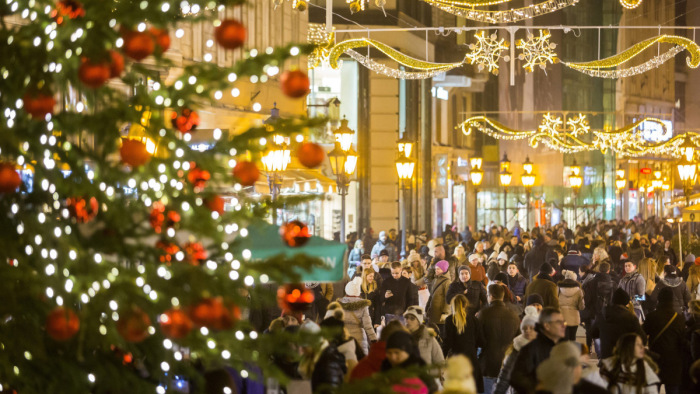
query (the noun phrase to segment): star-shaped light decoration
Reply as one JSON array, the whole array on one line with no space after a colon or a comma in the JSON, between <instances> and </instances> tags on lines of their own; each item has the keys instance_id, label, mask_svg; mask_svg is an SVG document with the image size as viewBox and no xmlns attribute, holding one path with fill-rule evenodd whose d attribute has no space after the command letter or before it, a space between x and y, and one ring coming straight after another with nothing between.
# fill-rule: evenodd
<instances>
[{"instance_id":1,"label":"star-shaped light decoration","mask_svg":"<svg viewBox=\"0 0 700 394\"><path fill-rule=\"evenodd\" d=\"M590 126L587 120L585 115L579 114L577 117L571 118L567 120L567 125L570 129L570 134L576 137L587 134L590 130Z\"/></svg>"},{"instance_id":2,"label":"star-shaped light decoration","mask_svg":"<svg viewBox=\"0 0 700 394\"><path fill-rule=\"evenodd\" d=\"M563 124L561 117L555 116L548 113L543 116L542 122L538 128L540 132L549 134L553 136L557 135L561 129L561 127Z\"/></svg>"},{"instance_id":3,"label":"star-shaped light decoration","mask_svg":"<svg viewBox=\"0 0 700 394\"><path fill-rule=\"evenodd\" d=\"M335 32L328 33L326 30L325 24L309 24L307 35L307 39L308 43L316 45L312 53L308 57L308 68L313 69L319 67L330 67L329 62L330 51L335 40Z\"/></svg>"},{"instance_id":4,"label":"star-shaped light decoration","mask_svg":"<svg viewBox=\"0 0 700 394\"><path fill-rule=\"evenodd\" d=\"M470 64L477 64L479 72L485 68L494 75L498 75L499 71L499 67L498 63L501 58L506 62L510 60L509 55L501 56L503 51L509 49L509 43L504 39L498 40L498 36L494 33L487 37L485 31L481 31L474 35L478 42L469 45L469 49L473 52L467 54L466 57L470 62Z\"/></svg>"},{"instance_id":5,"label":"star-shaped light decoration","mask_svg":"<svg viewBox=\"0 0 700 394\"><path fill-rule=\"evenodd\" d=\"M559 61L554 50L557 44L548 42L551 35L549 31L539 29L539 37L535 37L532 33L528 33L527 40L518 40L515 47L523 51L518 55L518 59L526 61L523 67L529 72L533 72L535 66L539 66L542 70L546 70L546 63L554 64Z\"/></svg>"}]
</instances>

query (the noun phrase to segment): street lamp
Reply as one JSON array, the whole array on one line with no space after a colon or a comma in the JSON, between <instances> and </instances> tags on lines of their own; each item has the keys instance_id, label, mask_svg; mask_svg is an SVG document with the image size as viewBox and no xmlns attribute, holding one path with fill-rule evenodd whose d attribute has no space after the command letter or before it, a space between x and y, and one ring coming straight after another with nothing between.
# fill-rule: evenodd
<instances>
[{"instance_id":1,"label":"street lamp","mask_svg":"<svg viewBox=\"0 0 700 394\"><path fill-rule=\"evenodd\" d=\"M692 161L694 153L696 147L695 145L691 140L688 134L685 134L685 137L683 142L679 147L681 154L685 157L688 162Z\"/></svg>"},{"instance_id":2,"label":"street lamp","mask_svg":"<svg viewBox=\"0 0 700 394\"><path fill-rule=\"evenodd\" d=\"M287 138L278 134L273 134L268 140L268 148L263 155L261 160L264 169L267 174L272 201L275 202L279 194L283 179L282 174L286 169L291 160L291 152L289 148ZM280 119L279 110L274 102L270 117L263 122L268 132L274 132L274 124ZM273 216L273 223L277 225L277 211L275 207L272 212Z\"/></svg>"},{"instance_id":3,"label":"street lamp","mask_svg":"<svg viewBox=\"0 0 700 394\"><path fill-rule=\"evenodd\" d=\"M686 201L686 208L689 207L689 201L695 179L696 173L696 165L686 157L683 157L677 165L679 176L683 184L683 190ZM691 227L689 221L688 228L688 238L690 241L691 235Z\"/></svg>"},{"instance_id":4,"label":"street lamp","mask_svg":"<svg viewBox=\"0 0 700 394\"><path fill-rule=\"evenodd\" d=\"M623 200L622 193L627 181L624 178L625 172L620 166L616 172L617 177L615 183L618 195L620 202L620 219L623 215Z\"/></svg>"},{"instance_id":5,"label":"street lamp","mask_svg":"<svg viewBox=\"0 0 700 394\"><path fill-rule=\"evenodd\" d=\"M526 190L526 217L527 222L526 227L529 232L530 218L530 209L531 205L530 203L531 191L536 179L536 175L532 172L533 170L533 165L530 161L527 155L526 160L523 164L524 172L521 176L521 182Z\"/></svg>"},{"instance_id":6,"label":"street lamp","mask_svg":"<svg viewBox=\"0 0 700 394\"><path fill-rule=\"evenodd\" d=\"M574 158L573 164L570 168L571 173L569 176L569 183L573 190L574 194L574 211L575 223L578 224L577 209L577 197L583 182L583 178L580 174L580 166L578 166Z\"/></svg>"},{"instance_id":7,"label":"street lamp","mask_svg":"<svg viewBox=\"0 0 700 394\"><path fill-rule=\"evenodd\" d=\"M406 158L410 158L413 146L413 142L411 140L404 136L403 138L399 139L397 143L398 145L398 150L399 154L403 154Z\"/></svg>"},{"instance_id":8,"label":"street lamp","mask_svg":"<svg viewBox=\"0 0 700 394\"><path fill-rule=\"evenodd\" d=\"M328 155L331 166L332 173L336 176L336 180L338 193L341 197L341 211L340 238L341 242L345 242L346 197L348 193L348 188L351 176L354 174L358 158L357 152L352 147L352 140L354 135L354 131L347 127L348 120L343 119L339 128L334 131L336 138L335 147Z\"/></svg>"},{"instance_id":9,"label":"street lamp","mask_svg":"<svg viewBox=\"0 0 700 394\"><path fill-rule=\"evenodd\" d=\"M399 152L396 162L396 167L399 180L400 196L401 225L402 229L401 244L401 256L403 259L406 255L406 233L407 229L406 216L406 194L410 187L415 168L415 160L408 157L403 152Z\"/></svg>"},{"instance_id":10,"label":"street lamp","mask_svg":"<svg viewBox=\"0 0 700 394\"><path fill-rule=\"evenodd\" d=\"M504 189L504 225L507 229L507 190L512 180L512 173L509 171L510 167L510 162L507 157L507 153L504 153L503 158L500 163L501 169L499 176L501 185Z\"/></svg>"},{"instance_id":11,"label":"street lamp","mask_svg":"<svg viewBox=\"0 0 700 394\"><path fill-rule=\"evenodd\" d=\"M475 195L474 204L475 208L474 213L474 222L475 226L474 231L478 228L478 198L479 188L483 180L483 170L481 169L482 165L483 159L479 157L473 157L469 160L471 165L470 178L471 182L474 187Z\"/></svg>"}]
</instances>

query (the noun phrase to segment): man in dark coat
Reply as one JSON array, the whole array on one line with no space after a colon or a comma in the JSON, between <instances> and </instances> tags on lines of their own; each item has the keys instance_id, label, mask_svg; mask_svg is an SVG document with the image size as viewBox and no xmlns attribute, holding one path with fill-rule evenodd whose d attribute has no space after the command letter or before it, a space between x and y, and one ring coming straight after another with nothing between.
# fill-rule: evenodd
<instances>
[{"instance_id":1,"label":"man in dark coat","mask_svg":"<svg viewBox=\"0 0 700 394\"><path fill-rule=\"evenodd\" d=\"M486 290L482 282L472 281L471 278L471 269L467 266L460 266L458 269L458 278L451 283L446 294L446 302L449 305L454 297L458 294L462 294L466 296L469 302L469 313L474 314L479 311L482 307L486 306L488 301L487 298Z\"/></svg>"},{"instance_id":2,"label":"man in dark coat","mask_svg":"<svg viewBox=\"0 0 700 394\"><path fill-rule=\"evenodd\" d=\"M680 276L676 267L672 265L664 265L664 277L659 280L651 296L651 302L655 304L661 291L665 288L670 288L673 295L673 303L675 312L682 313L690 301L690 293L686 284Z\"/></svg>"},{"instance_id":3,"label":"man in dark coat","mask_svg":"<svg viewBox=\"0 0 700 394\"><path fill-rule=\"evenodd\" d=\"M560 265L563 270L567 270L576 273L578 279L580 279L580 266L586 265L590 263L589 260L582 256L580 250L579 245L573 244L569 249L568 253L562 260Z\"/></svg>"},{"instance_id":4,"label":"man in dark coat","mask_svg":"<svg viewBox=\"0 0 700 394\"><path fill-rule=\"evenodd\" d=\"M565 337L565 322L560 310L556 308L544 308L540 314L538 323L536 327L538 334L534 340L523 347L518 355L510 380L511 385L518 394L534 394L537 383L536 372L537 366L549 357L552 348Z\"/></svg>"},{"instance_id":5,"label":"man in dark coat","mask_svg":"<svg viewBox=\"0 0 700 394\"><path fill-rule=\"evenodd\" d=\"M546 257L548 249L543 236L539 236L535 241L535 245L525 256L523 267L527 271L522 274L526 277L531 281L538 272L542 264L546 262Z\"/></svg>"},{"instance_id":6,"label":"man in dark coat","mask_svg":"<svg viewBox=\"0 0 700 394\"><path fill-rule=\"evenodd\" d=\"M591 333L592 337L600 339L600 353L598 356L601 360L610 357L619 338L623 335L629 333L638 333L643 340L647 337L640 325L637 316L626 308L630 301L629 295L619 287L613 294L612 303L604 308L603 314L597 318L593 324Z\"/></svg>"},{"instance_id":7,"label":"man in dark coat","mask_svg":"<svg viewBox=\"0 0 700 394\"><path fill-rule=\"evenodd\" d=\"M388 279L384 280L379 290L379 298L383 315L391 314L392 315L402 315L408 306L415 305L416 298L412 295L412 284L410 280L402 276L402 267L400 262L393 262L391 265L391 275Z\"/></svg>"},{"instance_id":8,"label":"man in dark coat","mask_svg":"<svg viewBox=\"0 0 700 394\"><path fill-rule=\"evenodd\" d=\"M491 393L498 377L507 348L511 345L513 339L518 333L520 322L518 315L505 305L503 300L505 295L505 286L498 284L493 284L488 287L488 294L489 306L483 309L478 313L477 317L481 324L485 342L479 359L484 382L485 393Z\"/></svg>"},{"instance_id":9,"label":"man in dark coat","mask_svg":"<svg viewBox=\"0 0 700 394\"><path fill-rule=\"evenodd\" d=\"M543 263L539 269L539 273L529 285L526 287L525 298L532 294L539 294L542 298L544 302L544 307L550 307L559 308L558 291L556 283L553 280L551 276L554 272L553 266L548 263Z\"/></svg>"},{"instance_id":10,"label":"man in dark coat","mask_svg":"<svg viewBox=\"0 0 700 394\"><path fill-rule=\"evenodd\" d=\"M656 310L648 314L644 323L644 330L649 334L649 349L659 355L658 364L660 371L658 375L665 388L666 393L679 393L683 374L688 372L683 370L683 352L688 346L685 336L685 320L683 315L675 310L673 290L667 286L658 293L658 305Z\"/></svg>"}]
</instances>

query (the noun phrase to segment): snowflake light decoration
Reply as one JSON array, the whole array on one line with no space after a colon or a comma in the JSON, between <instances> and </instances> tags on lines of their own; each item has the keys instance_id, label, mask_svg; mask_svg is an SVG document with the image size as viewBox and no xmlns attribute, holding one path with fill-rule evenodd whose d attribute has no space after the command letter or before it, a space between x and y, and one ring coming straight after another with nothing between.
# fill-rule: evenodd
<instances>
[{"instance_id":1,"label":"snowflake light decoration","mask_svg":"<svg viewBox=\"0 0 700 394\"><path fill-rule=\"evenodd\" d=\"M587 120L585 115L579 114L577 117L571 118L567 120L567 125L570 129L570 134L576 137L587 134L590 130L590 126Z\"/></svg>"},{"instance_id":2,"label":"snowflake light decoration","mask_svg":"<svg viewBox=\"0 0 700 394\"><path fill-rule=\"evenodd\" d=\"M325 24L309 24L307 35L307 42L316 45L313 51L308 57L308 67L311 69L321 66L322 67L329 67L329 58L331 49L335 40L335 31L327 32Z\"/></svg>"},{"instance_id":3,"label":"snowflake light decoration","mask_svg":"<svg viewBox=\"0 0 700 394\"><path fill-rule=\"evenodd\" d=\"M466 57L470 62L470 64L477 64L478 70L481 71L485 68L494 75L498 75L499 71L499 67L498 63L501 58L508 63L510 59L509 55L501 56L503 51L509 49L509 43L504 39L498 40L498 36L494 33L487 37L485 31L481 31L474 35L478 42L469 45L469 49L473 52L467 54Z\"/></svg>"},{"instance_id":4,"label":"snowflake light decoration","mask_svg":"<svg viewBox=\"0 0 700 394\"><path fill-rule=\"evenodd\" d=\"M558 62L558 58L554 50L557 44L548 42L551 35L549 31L539 29L539 37L535 37L532 33L528 33L527 40L518 40L515 47L523 51L518 55L518 59L526 61L523 67L529 72L533 72L535 66L539 66L543 70L545 70L547 61L551 64Z\"/></svg>"},{"instance_id":5,"label":"snowflake light decoration","mask_svg":"<svg viewBox=\"0 0 700 394\"><path fill-rule=\"evenodd\" d=\"M563 124L561 117L555 116L548 113L543 116L542 122L538 128L540 132L545 133L552 135L558 134Z\"/></svg>"}]
</instances>

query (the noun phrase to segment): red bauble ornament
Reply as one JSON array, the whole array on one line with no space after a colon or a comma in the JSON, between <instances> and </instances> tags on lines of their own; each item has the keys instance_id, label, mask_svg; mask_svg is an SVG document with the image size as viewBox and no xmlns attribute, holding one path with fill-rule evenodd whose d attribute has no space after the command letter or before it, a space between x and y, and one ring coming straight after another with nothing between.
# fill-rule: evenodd
<instances>
[{"instance_id":1,"label":"red bauble ornament","mask_svg":"<svg viewBox=\"0 0 700 394\"><path fill-rule=\"evenodd\" d=\"M233 170L233 175L238 181L242 186L253 186L260 176L260 172L255 163L248 161L239 161L236 165Z\"/></svg>"},{"instance_id":2,"label":"red bauble ornament","mask_svg":"<svg viewBox=\"0 0 700 394\"><path fill-rule=\"evenodd\" d=\"M183 108L180 112L180 114L174 111L171 115L171 122L173 127L177 128L180 132L185 133L189 133L195 130L198 126L200 121L197 113L193 111L188 108Z\"/></svg>"},{"instance_id":3,"label":"red bauble ornament","mask_svg":"<svg viewBox=\"0 0 700 394\"><path fill-rule=\"evenodd\" d=\"M55 20L58 25L62 24L65 18L70 19L74 19L80 17L85 16L85 11L82 5L79 1L73 0L61 0L56 3L56 8L50 12L50 16Z\"/></svg>"},{"instance_id":4,"label":"red bauble ornament","mask_svg":"<svg viewBox=\"0 0 700 394\"><path fill-rule=\"evenodd\" d=\"M74 311L68 308L59 307L55 309L48 315L46 323L46 333L52 338L57 341L65 341L71 338L79 331L80 325L80 320Z\"/></svg>"},{"instance_id":5,"label":"red bauble ornament","mask_svg":"<svg viewBox=\"0 0 700 394\"><path fill-rule=\"evenodd\" d=\"M151 320L147 314L139 308L134 306L128 311L122 313L117 323L117 330L122 337L127 341L137 343L142 341L149 336L148 328L151 324Z\"/></svg>"},{"instance_id":6,"label":"red bauble ornament","mask_svg":"<svg viewBox=\"0 0 700 394\"><path fill-rule=\"evenodd\" d=\"M95 197L91 197L88 199L77 197L71 197L73 198L68 198L66 204L72 217L74 217L78 223L86 223L93 219L97 214L99 210L99 203Z\"/></svg>"},{"instance_id":7,"label":"red bauble ornament","mask_svg":"<svg viewBox=\"0 0 700 394\"><path fill-rule=\"evenodd\" d=\"M200 189L204 188L211 177L209 171L201 169L202 168L197 167L195 163L191 162L190 165L190 170L188 171L187 178L188 180L195 188Z\"/></svg>"},{"instance_id":8,"label":"red bauble ornament","mask_svg":"<svg viewBox=\"0 0 700 394\"><path fill-rule=\"evenodd\" d=\"M152 208L151 212L149 216L149 221L151 225L158 234L162 231L162 227L168 228L173 227L180 222L181 218L179 214L175 211L166 208L164 204L159 201L157 201L152 204Z\"/></svg>"},{"instance_id":9,"label":"red bauble ornament","mask_svg":"<svg viewBox=\"0 0 700 394\"><path fill-rule=\"evenodd\" d=\"M208 257L207 251L206 251L201 243L197 242L187 242L184 247L188 262L193 265L200 265L202 261L206 260Z\"/></svg>"},{"instance_id":10,"label":"red bauble ornament","mask_svg":"<svg viewBox=\"0 0 700 394\"><path fill-rule=\"evenodd\" d=\"M78 72L78 77L82 83L91 88L99 88L111 77L110 62L94 62L85 57L82 57L80 66Z\"/></svg>"},{"instance_id":11,"label":"red bauble ornament","mask_svg":"<svg viewBox=\"0 0 700 394\"><path fill-rule=\"evenodd\" d=\"M33 117L39 119L45 119L47 114L53 114L54 108L56 101L52 94L45 94L40 92L35 94L28 93L23 96L24 110Z\"/></svg>"},{"instance_id":12,"label":"red bauble ornament","mask_svg":"<svg viewBox=\"0 0 700 394\"><path fill-rule=\"evenodd\" d=\"M218 44L227 49L235 49L241 47L245 42L247 34L245 26L236 20L231 19L227 19L222 21L220 26L215 29L215 38Z\"/></svg>"},{"instance_id":13,"label":"red bauble ornament","mask_svg":"<svg viewBox=\"0 0 700 394\"><path fill-rule=\"evenodd\" d=\"M0 193L14 193L20 187L22 182L19 174L16 170L15 165L10 163L4 162L0 162Z\"/></svg>"},{"instance_id":14,"label":"red bauble ornament","mask_svg":"<svg viewBox=\"0 0 700 394\"><path fill-rule=\"evenodd\" d=\"M140 61L152 54L155 49L155 41L153 36L148 32L142 32L125 29L122 29L123 51L127 56L137 61Z\"/></svg>"},{"instance_id":15,"label":"red bauble ornament","mask_svg":"<svg viewBox=\"0 0 700 394\"><path fill-rule=\"evenodd\" d=\"M171 309L161 314L159 318L161 329L166 337L174 339L180 339L186 337L193 328L193 323L184 311L177 309Z\"/></svg>"},{"instance_id":16,"label":"red bauble ornament","mask_svg":"<svg viewBox=\"0 0 700 394\"><path fill-rule=\"evenodd\" d=\"M224 212L225 201L221 196L215 195L206 199L205 202L206 206L213 212L217 212L221 216Z\"/></svg>"},{"instance_id":17,"label":"red bauble ornament","mask_svg":"<svg viewBox=\"0 0 700 394\"><path fill-rule=\"evenodd\" d=\"M300 221L296 220L291 221L280 227L280 234L284 243L290 247L299 247L304 245L310 240L311 236L307 225Z\"/></svg>"},{"instance_id":18,"label":"red bauble ornament","mask_svg":"<svg viewBox=\"0 0 700 394\"><path fill-rule=\"evenodd\" d=\"M117 51L113 50L109 51L111 60L110 65L110 78L119 77L122 73L124 69L125 64L124 57Z\"/></svg>"},{"instance_id":19,"label":"red bauble ornament","mask_svg":"<svg viewBox=\"0 0 700 394\"><path fill-rule=\"evenodd\" d=\"M297 152L297 156L301 164L308 168L315 168L319 166L323 161L325 157L325 151L319 144L310 142L304 142L298 147Z\"/></svg>"},{"instance_id":20,"label":"red bauble ornament","mask_svg":"<svg viewBox=\"0 0 700 394\"><path fill-rule=\"evenodd\" d=\"M166 29L162 29L151 27L148 32L153 36L157 45L159 53L163 53L167 51L170 47L171 41L168 30Z\"/></svg>"},{"instance_id":21,"label":"red bauble ornament","mask_svg":"<svg viewBox=\"0 0 700 394\"><path fill-rule=\"evenodd\" d=\"M238 316L234 316L231 311L226 308L221 297L214 298L204 298L197 304L191 307L189 315L193 322L200 327L206 327L210 329L221 330L231 328L240 317L240 313Z\"/></svg>"},{"instance_id":22,"label":"red bauble ornament","mask_svg":"<svg viewBox=\"0 0 700 394\"><path fill-rule=\"evenodd\" d=\"M278 306L284 311L300 312L307 310L314 301L314 293L303 284L286 284L286 285L279 287L277 293Z\"/></svg>"},{"instance_id":23,"label":"red bauble ornament","mask_svg":"<svg viewBox=\"0 0 700 394\"><path fill-rule=\"evenodd\" d=\"M120 148L120 154L122 162L133 167L138 167L147 163L151 160L151 154L147 151L146 144L138 140L130 139L122 139L122 144Z\"/></svg>"},{"instance_id":24,"label":"red bauble ornament","mask_svg":"<svg viewBox=\"0 0 700 394\"><path fill-rule=\"evenodd\" d=\"M301 98L309 93L310 85L310 81L307 75L303 72L299 70L295 70L291 71L285 71L280 78L280 83L283 93L289 97L294 98Z\"/></svg>"},{"instance_id":25,"label":"red bauble ornament","mask_svg":"<svg viewBox=\"0 0 700 394\"><path fill-rule=\"evenodd\" d=\"M159 261L162 263L166 263L168 266L173 259L173 258L176 253L180 251L180 248L176 244L169 242L160 240L162 241L157 241L155 247L162 250L159 256Z\"/></svg>"}]
</instances>

